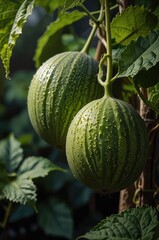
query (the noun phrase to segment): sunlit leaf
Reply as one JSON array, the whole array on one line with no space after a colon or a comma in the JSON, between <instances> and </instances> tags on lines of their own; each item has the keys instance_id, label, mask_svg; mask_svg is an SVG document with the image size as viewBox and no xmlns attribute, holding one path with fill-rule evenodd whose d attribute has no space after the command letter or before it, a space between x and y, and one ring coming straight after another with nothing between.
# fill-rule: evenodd
<instances>
[{"instance_id":1,"label":"sunlit leaf","mask_svg":"<svg viewBox=\"0 0 159 240\"><path fill-rule=\"evenodd\" d=\"M135 6L131 6L128 8L120 14L117 15L113 20L111 24L112 38L114 38L116 42L124 45L128 45L129 44L131 40L135 40L140 36L145 36L150 32L148 31L153 30L157 23L157 17L143 7Z\"/></svg>"},{"instance_id":2,"label":"sunlit leaf","mask_svg":"<svg viewBox=\"0 0 159 240\"><path fill-rule=\"evenodd\" d=\"M33 182L29 179L24 179L19 177L14 180L9 182L9 183L4 186L1 197L9 200L10 201L19 203L24 204L31 201L35 202L36 200L37 195L36 194L36 187Z\"/></svg>"},{"instance_id":3,"label":"sunlit leaf","mask_svg":"<svg viewBox=\"0 0 159 240\"><path fill-rule=\"evenodd\" d=\"M86 15L87 14L78 11L74 11L70 13L68 13L66 12L60 15L58 19L50 24L47 28L47 29L41 38L39 39L36 51L34 58L36 65L36 67L38 67L46 60L54 54L56 53L56 49L58 49L57 45L59 45L60 40L59 38L57 42L57 35L58 35L60 30L76 21L80 20L80 19ZM50 50L50 44L52 47L52 51L51 49L48 56L48 54L46 55L48 47Z\"/></svg>"},{"instance_id":4,"label":"sunlit leaf","mask_svg":"<svg viewBox=\"0 0 159 240\"><path fill-rule=\"evenodd\" d=\"M32 179L40 177L45 177L49 172L58 170L64 172L64 170L54 164L49 160L45 158L41 157L29 157L23 160L23 150L21 147L19 142L15 139L13 135L11 135L6 139L2 140L0 143L0 174L1 172L0 181L0 199L7 199L11 201L23 204L31 204L33 207L36 200L36 187L33 182Z\"/></svg>"},{"instance_id":5,"label":"sunlit leaf","mask_svg":"<svg viewBox=\"0 0 159 240\"><path fill-rule=\"evenodd\" d=\"M154 240L156 235L156 231L157 233L159 229L158 217L158 213L156 209L151 207L145 206L144 207L138 208L132 208L119 214L115 214L110 216L103 220L92 229L91 231L80 237L78 239L83 238L81 239L96 240L132 240L136 239L138 240L142 239L147 240Z\"/></svg>"},{"instance_id":6,"label":"sunlit leaf","mask_svg":"<svg viewBox=\"0 0 159 240\"><path fill-rule=\"evenodd\" d=\"M49 160L45 158L41 157L36 157L32 156L25 159L19 168L17 172L17 174L23 176L21 177L26 178L33 179L39 177L45 177L50 171L61 170L59 171L64 171L63 169L54 164Z\"/></svg>"},{"instance_id":7,"label":"sunlit leaf","mask_svg":"<svg viewBox=\"0 0 159 240\"><path fill-rule=\"evenodd\" d=\"M147 70L156 65L159 60L159 32L152 32L146 37L139 37L137 41L132 41L121 54L119 58L119 77L126 77L130 76L133 77L138 74L139 71L143 70Z\"/></svg>"},{"instance_id":8,"label":"sunlit leaf","mask_svg":"<svg viewBox=\"0 0 159 240\"><path fill-rule=\"evenodd\" d=\"M5 0L0 0L0 7L1 5L0 12L1 19L0 24L0 55L4 66L6 71L6 77L8 77L10 72L9 69L10 59L12 55L12 51L17 39L22 32L22 28L28 17L32 12L34 4L34 0L17 1Z\"/></svg>"}]
</instances>

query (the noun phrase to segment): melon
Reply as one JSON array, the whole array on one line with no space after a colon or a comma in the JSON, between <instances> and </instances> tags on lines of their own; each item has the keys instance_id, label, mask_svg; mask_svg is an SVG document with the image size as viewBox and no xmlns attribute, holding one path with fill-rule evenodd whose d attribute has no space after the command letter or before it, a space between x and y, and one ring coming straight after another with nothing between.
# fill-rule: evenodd
<instances>
[{"instance_id":1,"label":"melon","mask_svg":"<svg viewBox=\"0 0 159 240\"><path fill-rule=\"evenodd\" d=\"M48 143L58 148L65 149L66 137L69 125L78 111L89 102L95 99L100 98L103 94L103 88L99 85L97 80L98 68L98 62L85 53L83 52L63 52L52 57L42 64L33 77L28 92L28 111L31 123L38 135Z\"/></svg>"},{"instance_id":2,"label":"melon","mask_svg":"<svg viewBox=\"0 0 159 240\"><path fill-rule=\"evenodd\" d=\"M117 192L127 187L135 181L137 180L143 170L146 161L148 156L148 146L149 148L147 129L144 121L133 107L129 104L121 100L106 95L100 99L92 101L82 108L76 115L69 128L66 141L66 153L69 166L74 176L85 185L97 192L103 193L112 192Z\"/></svg>"}]
</instances>

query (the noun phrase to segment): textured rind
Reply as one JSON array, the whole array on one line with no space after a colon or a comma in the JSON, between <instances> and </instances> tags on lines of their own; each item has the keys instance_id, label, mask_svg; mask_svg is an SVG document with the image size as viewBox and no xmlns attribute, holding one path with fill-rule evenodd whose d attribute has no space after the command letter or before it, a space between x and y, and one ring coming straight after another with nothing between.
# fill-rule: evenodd
<instances>
[{"instance_id":1,"label":"textured rind","mask_svg":"<svg viewBox=\"0 0 159 240\"><path fill-rule=\"evenodd\" d=\"M104 97L89 103L79 111L73 120L69 128L66 141L66 152L68 163L72 172L77 179L87 186L96 191L104 193L109 192L116 192L125 188L134 182L138 178L142 171L148 154L148 136L146 127L144 121L132 106L124 101L109 97Z\"/></svg>"},{"instance_id":2,"label":"textured rind","mask_svg":"<svg viewBox=\"0 0 159 240\"><path fill-rule=\"evenodd\" d=\"M73 118L82 107L93 100L103 96L103 88L99 85L97 80L98 64L99 63L86 54L81 52L64 52L54 56L45 62L36 72L31 82L28 93L28 111L31 122L36 131L44 140L50 144L61 148L65 148L66 136L69 126Z\"/></svg>"}]
</instances>

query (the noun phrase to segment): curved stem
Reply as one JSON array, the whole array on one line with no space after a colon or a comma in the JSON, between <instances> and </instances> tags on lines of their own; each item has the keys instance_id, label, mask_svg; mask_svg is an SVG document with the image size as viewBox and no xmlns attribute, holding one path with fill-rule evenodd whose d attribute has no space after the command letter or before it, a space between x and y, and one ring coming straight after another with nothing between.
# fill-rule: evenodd
<instances>
[{"instance_id":1,"label":"curved stem","mask_svg":"<svg viewBox=\"0 0 159 240\"><path fill-rule=\"evenodd\" d=\"M99 64L98 80L99 84L104 87L105 87L105 82L102 81L103 73L103 66L105 59L106 61L107 55L106 54L104 55L103 56L100 61Z\"/></svg>"},{"instance_id":2,"label":"curved stem","mask_svg":"<svg viewBox=\"0 0 159 240\"><path fill-rule=\"evenodd\" d=\"M110 57L108 54L104 54L100 61L99 65L98 80L99 84L104 87L105 91L105 96L110 96L112 95L111 90L111 86L110 82L102 81L103 73L103 65L106 60Z\"/></svg>"},{"instance_id":3,"label":"curved stem","mask_svg":"<svg viewBox=\"0 0 159 240\"><path fill-rule=\"evenodd\" d=\"M88 53L91 43L98 28L98 25L96 24L94 24L90 34L82 50L80 51L83 52Z\"/></svg>"},{"instance_id":4,"label":"curved stem","mask_svg":"<svg viewBox=\"0 0 159 240\"><path fill-rule=\"evenodd\" d=\"M110 82L110 81L112 77L112 52L111 37L110 21L110 13L109 4L109 0L105 0L105 12L106 28L106 32L107 48L107 72L106 81L107 83Z\"/></svg>"},{"instance_id":5,"label":"curved stem","mask_svg":"<svg viewBox=\"0 0 159 240\"><path fill-rule=\"evenodd\" d=\"M95 21L94 22L92 30L82 50L80 51L83 52L88 53L91 43L98 28L103 19L103 6L101 5L100 13L98 19Z\"/></svg>"},{"instance_id":6,"label":"curved stem","mask_svg":"<svg viewBox=\"0 0 159 240\"><path fill-rule=\"evenodd\" d=\"M110 82L112 83L118 78L119 74L117 73L116 75L111 78Z\"/></svg>"},{"instance_id":7,"label":"curved stem","mask_svg":"<svg viewBox=\"0 0 159 240\"><path fill-rule=\"evenodd\" d=\"M104 0L100 3L105 7L105 21L106 25L105 30L106 34L107 48L107 54L104 55L101 60L99 65L100 65L99 69L98 80L100 84L104 87L105 91L105 96L111 96L112 94L111 87L112 89L112 81L111 83L112 75L112 52L111 37L110 20L110 15L109 0ZM103 64L106 59L107 65L106 81L102 81L101 78L103 75L102 64Z\"/></svg>"},{"instance_id":8,"label":"curved stem","mask_svg":"<svg viewBox=\"0 0 159 240\"><path fill-rule=\"evenodd\" d=\"M110 11L115 10L113 9L118 9L118 4L113 5L115 6L110 7ZM100 9L99 11L97 11L89 12L93 15L95 15L100 13ZM104 9L103 12L104 14Z\"/></svg>"},{"instance_id":9,"label":"curved stem","mask_svg":"<svg viewBox=\"0 0 159 240\"><path fill-rule=\"evenodd\" d=\"M93 22L98 23L98 21L86 7L82 4L80 4L80 6L84 11L90 18L90 20L91 18Z\"/></svg>"}]
</instances>

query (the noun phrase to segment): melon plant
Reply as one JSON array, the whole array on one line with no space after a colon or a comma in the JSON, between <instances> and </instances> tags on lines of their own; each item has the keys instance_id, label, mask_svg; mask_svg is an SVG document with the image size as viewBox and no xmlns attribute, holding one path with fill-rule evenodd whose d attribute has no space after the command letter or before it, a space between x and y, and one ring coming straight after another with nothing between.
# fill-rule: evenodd
<instances>
[{"instance_id":1,"label":"melon plant","mask_svg":"<svg viewBox=\"0 0 159 240\"><path fill-rule=\"evenodd\" d=\"M104 88L105 92L102 98L90 102L79 111L71 123L68 132L66 142L66 152L68 163L73 174L77 179L90 188L97 192L103 193L112 192L117 192L127 187L135 182L142 172L148 156L148 152L149 144L147 130L146 126L143 120L134 108L129 104L119 99L114 98L112 94L113 85L112 83L119 77L120 73L113 77L113 58L111 40L110 18L109 7L109 0L106 0L103 4L105 8L105 30L107 43L106 48L107 52L101 59L99 66L98 82ZM107 73L105 81L101 80L102 70L101 66L105 61L107 65ZM127 61L125 57L125 66Z\"/></svg>"},{"instance_id":2,"label":"melon plant","mask_svg":"<svg viewBox=\"0 0 159 240\"><path fill-rule=\"evenodd\" d=\"M84 105L93 100L99 98L103 95L103 88L97 83L98 62L82 51L80 52L64 52L56 55L44 62L34 75L29 88L28 95L28 111L31 122L36 131L44 140L50 144L63 149L65 148L66 137L69 125L76 114Z\"/></svg>"},{"instance_id":3,"label":"melon plant","mask_svg":"<svg viewBox=\"0 0 159 240\"><path fill-rule=\"evenodd\" d=\"M125 188L131 184L138 178L142 171L148 154L148 139L147 130L144 121L131 105L123 101L108 95L105 95L103 98L90 102L79 111L73 120L69 128L66 144L66 151L68 163L72 172L77 179L87 186L96 191L102 193L119 191Z\"/></svg>"}]
</instances>

